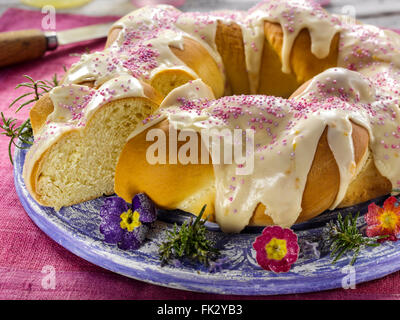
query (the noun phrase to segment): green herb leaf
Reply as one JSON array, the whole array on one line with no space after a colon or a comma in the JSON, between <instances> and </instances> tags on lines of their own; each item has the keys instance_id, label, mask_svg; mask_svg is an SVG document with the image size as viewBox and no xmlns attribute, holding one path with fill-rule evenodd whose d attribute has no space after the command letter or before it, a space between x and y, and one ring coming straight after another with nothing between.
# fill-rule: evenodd
<instances>
[{"instance_id":1,"label":"green herb leaf","mask_svg":"<svg viewBox=\"0 0 400 320\"><path fill-rule=\"evenodd\" d=\"M204 265L208 266L211 261L217 259L220 253L218 249L213 246L211 241L207 237L207 231L204 225L207 219L201 220L202 217L206 208L205 204L193 223L192 217L190 220L183 223L179 230L175 223L172 231L167 231L166 240L161 245L159 249L159 255L162 265L168 264L173 259L180 259L187 258L190 260L202 263Z\"/></svg>"},{"instance_id":2,"label":"green herb leaf","mask_svg":"<svg viewBox=\"0 0 400 320\"><path fill-rule=\"evenodd\" d=\"M4 130L0 134L4 135L10 138L10 141L8 147L8 153L10 161L13 165L12 150L13 145L19 148L25 148L17 143L18 139L23 143L28 144L32 144L31 138L33 134L32 133L32 129L29 118L19 126L17 126L17 119L13 118L5 118L3 112L0 113L2 122L0 125L0 129Z\"/></svg>"},{"instance_id":3,"label":"green herb leaf","mask_svg":"<svg viewBox=\"0 0 400 320\"><path fill-rule=\"evenodd\" d=\"M353 217L350 213L343 219L342 215L339 212L337 222L330 221L323 229L322 237L330 249L330 255L333 259L332 264L336 263L345 253L353 252L353 256L350 262L350 266L354 264L361 249L367 246L372 247L378 246L381 244L376 241L387 237L388 236L371 237L367 237L362 234L357 227L357 220L359 216L359 212Z\"/></svg>"},{"instance_id":4,"label":"green herb leaf","mask_svg":"<svg viewBox=\"0 0 400 320\"><path fill-rule=\"evenodd\" d=\"M12 150L13 145L19 148L24 148L22 144L32 144L33 134L30 119L25 120L21 125L17 125L18 120L12 117L8 118L1 112L0 134L4 135L10 138L10 141L8 147L8 153L10 161L13 165ZM28 106L40 99L41 96L46 93L59 84L57 77L55 73L51 81L45 80L39 80L35 81L32 77L24 74L24 78L28 80L28 82L24 82L17 85L15 89L24 88L28 88L31 90L23 94L13 100L9 106L10 109L18 104L15 113L19 112L23 108ZM19 140L22 143L18 143Z\"/></svg>"}]
</instances>

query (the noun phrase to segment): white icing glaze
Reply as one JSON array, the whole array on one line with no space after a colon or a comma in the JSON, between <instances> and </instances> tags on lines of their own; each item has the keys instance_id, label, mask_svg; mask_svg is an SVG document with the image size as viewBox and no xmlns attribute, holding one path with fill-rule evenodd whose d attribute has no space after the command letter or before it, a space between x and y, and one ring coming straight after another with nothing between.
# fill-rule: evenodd
<instances>
[{"instance_id":1,"label":"white icing glaze","mask_svg":"<svg viewBox=\"0 0 400 320\"><path fill-rule=\"evenodd\" d=\"M343 24L342 28L339 53L338 66L357 71L357 70L361 70L373 63L380 65L383 62L400 67L400 40L398 34L394 33L393 31L381 29L375 26L363 24ZM339 17L343 20L345 18Z\"/></svg>"},{"instance_id":2,"label":"white icing glaze","mask_svg":"<svg viewBox=\"0 0 400 320\"><path fill-rule=\"evenodd\" d=\"M53 104L54 110L48 117L46 122L35 137L35 142L30 149L26 156L24 167L24 177L30 176L34 165L49 148L52 145L64 134L76 130L83 130L93 114L102 106L109 102L130 97L145 97L142 85L140 81L130 75L126 74L113 79L108 80L96 90L85 86L73 84L67 84L53 88L50 92L50 98ZM25 181L30 181L26 178Z\"/></svg>"},{"instance_id":3,"label":"white icing glaze","mask_svg":"<svg viewBox=\"0 0 400 320\"><path fill-rule=\"evenodd\" d=\"M95 86L98 87L106 81L117 76L122 73L128 73L130 72L119 63L112 63L109 55L105 52L96 52L91 54L83 54L79 62L72 65L68 71L63 82L66 84L77 84L85 82L92 82L93 80Z\"/></svg>"},{"instance_id":4,"label":"white icing glaze","mask_svg":"<svg viewBox=\"0 0 400 320\"><path fill-rule=\"evenodd\" d=\"M160 105L160 109L165 109L169 106L177 104L180 100L184 99L189 101L197 99L203 99L214 100L215 97L210 87L205 84L204 82L199 79L196 79L185 84L171 91L164 99Z\"/></svg>"},{"instance_id":5,"label":"white icing glaze","mask_svg":"<svg viewBox=\"0 0 400 320\"><path fill-rule=\"evenodd\" d=\"M245 59L250 86L250 92L254 94L257 92L264 40L264 21L279 23L282 27L284 37L282 51L282 71L290 74L290 54L294 41L301 30L305 28L309 30L312 42L311 51L317 58L325 58L329 53L331 40L341 29L339 19L329 15L318 5L308 0L269 0L261 3L247 12L235 11L220 11L208 13L182 13L174 7L166 5L148 6L139 9L120 19L114 26L122 29L117 39L110 47L103 52L85 56L73 66L66 79L66 83L78 83L82 81L94 80L101 84L103 77L113 76L119 72L130 72L143 81L148 81L163 70L178 67L185 70L195 78L199 77L172 53L170 46L183 49L183 38L188 37L194 39L205 47L223 72L224 68L221 57L216 47L215 38L218 22L228 25L233 22L239 25L242 30L245 53Z\"/></svg>"},{"instance_id":6,"label":"white icing glaze","mask_svg":"<svg viewBox=\"0 0 400 320\"><path fill-rule=\"evenodd\" d=\"M31 170L31 166L48 147L63 133L83 126L92 113L106 101L129 96L144 96L139 80L149 82L157 73L167 69L182 69L198 79L198 75L173 54L169 47L183 48L184 38L189 36L204 46L223 71L222 60L216 48L215 39L218 22L229 24L234 22L241 26L245 48L245 60L252 94L257 92L264 39L264 21L279 23L283 31L283 43L281 55L283 72L290 72L290 55L295 39L301 30L308 29L311 39L311 51L318 59L329 55L330 44L335 34L340 33L338 66L359 72L336 68L328 70L313 79L302 94L291 100L261 96L225 97L214 101L209 88L197 80L174 90L167 96L162 105L166 109L134 134L167 117L172 125L179 129L191 128L196 130L217 128L221 129L250 128L254 131L255 156L253 173L248 176L237 176L237 164L214 164L216 183L216 218L224 230L237 232L247 225L257 205L262 202L266 207L266 212L277 225L290 226L295 222L301 211L302 195L318 142L324 130L328 128L328 142L338 166L340 175L340 186L332 208L339 205L346 193L348 186L359 170L355 164L351 121L368 129L370 140L369 146L376 166L381 174L389 179L394 187L400 187L399 151L400 147L399 100L400 37L393 32L362 24L347 24L344 18L330 15L319 6L308 0L267 0L246 12L183 13L168 5L147 6L124 17L114 25L122 29L115 42L106 50L83 56L69 71L62 87L54 89L51 94L55 109L29 153L24 170ZM77 84L93 80L97 90ZM116 86L121 81L127 85L128 79L133 84L129 89ZM69 94L72 90L74 99Z\"/></svg>"},{"instance_id":7,"label":"white icing glaze","mask_svg":"<svg viewBox=\"0 0 400 320\"><path fill-rule=\"evenodd\" d=\"M339 68L332 68L315 77L303 93L293 100L261 96L233 96L211 101L200 99L190 101L171 99L164 104L164 112L167 116L171 125L178 129L188 128L196 130L204 129L227 128L232 131L238 128L245 129L250 127L254 129L254 143L256 147L254 159L254 171L245 177L236 175L237 164L214 164L216 193L215 208L216 220L226 232L237 232L243 229L249 222L257 205L262 202L266 207L266 213L273 219L274 223L283 226L291 226L300 215L302 197L308 173L312 163L317 145L323 131L328 126L328 142L338 166L340 175L340 184L337 196L331 208L337 207L345 196L348 186L355 176L357 170L354 158L351 121L358 123L370 131L371 141L381 141L388 138L385 132L389 127L393 130L398 127L397 117L398 107L392 101L391 95L387 95L386 88L380 87L377 93L370 80L359 73ZM397 150L382 164L379 159L387 157L388 149L372 142L372 152L380 171L393 181L398 172ZM172 95L186 94L181 91ZM382 119L384 125L375 119ZM284 189L285 197L281 196Z\"/></svg>"},{"instance_id":8,"label":"white icing glaze","mask_svg":"<svg viewBox=\"0 0 400 320\"><path fill-rule=\"evenodd\" d=\"M267 21L280 24L284 35L281 55L282 61L282 71L289 74L291 70L290 63L290 54L295 40L300 31L304 29L308 29L311 39L311 52L317 57L321 59L328 56L331 42L336 33L340 32L341 28L338 20L331 16L317 4L311 1L297 0L282 1L277 0L263 2L251 9L246 17L243 30L245 45L245 54L251 87L251 92L255 93L258 85L259 71L261 63L262 51L265 37L264 32L264 21Z\"/></svg>"},{"instance_id":9,"label":"white icing glaze","mask_svg":"<svg viewBox=\"0 0 400 320\"><path fill-rule=\"evenodd\" d=\"M111 79L102 84L97 90L81 85L72 84L59 86L54 88L50 91L50 97L53 104L54 110L48 117L47 123L67 123L80 127L85 125L91 114L100 107L108 102L129 97L145 97L142 85L139 80L128 74L121 74L119 77Z\"/></svg>"},{"instance_id":10,"label":"white icing glaze","mask_svg":"<svg viewBox=\"0 0 400 320\"><path fill-rule=\"evenodd\" d=\"M138 125L136 129L128 136L127 141L136 136L147 129L153 126L159 122L167 118L169 114L173 118L173 111L167 113L167 109L168 109L180 104L183 100L188 101L199 99L214 100L215 97L210 87L205 84L204 82L199 79L196 79L185 84L171 91L164 99L160 105L160 111L146 119L145 120L142 125ZM184 117L185 120L183 125L179 127L179 118L182 116L177 116L175 119L177 129L182 129L187 123L187 119Z\"/></svg>"},{"instance_id":11,"label":"white icing glaze","mask_svg":"<svg viewBox=\"0 0 400 320\"><path fill-rule=\"evenodd\" d=\"M215 207L216 219L225 232L238 232L247 225L256 207L260 202L266 205L268 213L278 225L289 226L294 223L301 210L301 204L302 194L318 140L325 126L321 121L313 120L296 122L295 113L291 112L292 103L286 100L262 96L243 97L233 96L211 101L204 107L205 100L191 100L190 105L175 100L175 104L164 110L168 117L171 125L178 129L184 129L188 128L196 130L205 129L245 129L249 127L249 123L256 123L253 145L257 146L254 156L254 170L250 175L244 176L236 175L237 164L214 164L216 195ZM288 134L284 129L290 127L290 133L298 134ZM294 149L300 155L293 157ZM285 197L281 196L281 191L285 189ZM241 115L235 119L236 112ZM263 129L259 129L261 122Z\"/></svg>"}]
</instances>

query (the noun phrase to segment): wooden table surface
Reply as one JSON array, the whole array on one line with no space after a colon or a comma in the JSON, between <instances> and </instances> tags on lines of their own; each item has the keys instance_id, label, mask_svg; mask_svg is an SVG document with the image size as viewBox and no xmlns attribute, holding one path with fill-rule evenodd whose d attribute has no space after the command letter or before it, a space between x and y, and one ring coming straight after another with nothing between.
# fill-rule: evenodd
<instances>
[{"instance_id":1,"label":"wooden table surface","mask_svg":"<svg viewBox=\"0 0 400 320\"><path fill-rule=\"evenodd\" d=\"M364 22L390 28L400 28L400 0L331 0L329 5L326 7L328 11L335 13L350 14L355 13L356 18ZM91 3L79 8L64 10L57 10L60 12L67 12L98 16L105 15L123 15L134 9L133 1L125 0L93 0ZM186 0L186 3L180 8L185 11L204 11L212 9L217 9L232 8L246 10L258 1L256 0ZM19 0L0 0L0 15L9 7L15 7L29 9L33 8L22 4Z\"/></svg>"}]
</instances>

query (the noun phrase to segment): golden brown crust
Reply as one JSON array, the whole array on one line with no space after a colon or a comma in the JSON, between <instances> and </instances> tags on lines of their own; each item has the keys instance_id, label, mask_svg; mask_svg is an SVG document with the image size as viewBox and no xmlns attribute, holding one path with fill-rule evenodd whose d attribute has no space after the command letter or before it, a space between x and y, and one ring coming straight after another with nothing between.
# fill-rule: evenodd
<instances>
[{"instance_id":1,"label":"golden brown crust","mask_svg":"<svg viewBox=\"0 0 400 320\"><path fill-rule=\"evenodd\" d=\"M392 188L391 182L379 173L372 158L372 154L367 150L368 155L358 146L369 143L369 137L367 129L353 123L353 131L352 135L354 148L354 155L356 163L361 164L365 156L367 158L361 169L360 167L355 178L348 187L345 197L339 205L339 207L347 207L382 196L391 192ZM303 84L292 94L291 98L298 96L307 88L311 81L311 79Z\"/></svg>"},{"instance_id":2,"label":"golden brown crust","mask_svg":"<svg viewBox=\"0 0 400 320\"><path fill-rule=\"evenodd\" d=\"M319 141L314 157L312 165L308 174L301 205L302 209L297 222L301 222L306 221L318 215L331 207L335 200L339 189L340 181L340 173L327 139L327 127L323 133ZM369 140L368 131L364 128L352 122L352 136L356 166L360 166L365 155L368 151L368 146ZM251 220L250 224L257 225L267 225L273 221L264 212L268 213L264 205L260 204L257 208Z\"/></svg>"},{"instance_id":3,"label":"golden brown crust","mask_svg":"<svg viewBox=\"0 0 400 320\"><path fill-rule=\"evenodd\" d=\"M296 76L298 82L302 83L310 79L328 69L337 66L340 34L336 34L332 40L328 57L321 59L317 58L311 51L311 39L308 30L303 29L299 34L294 43L290 58L291 67Z\"/></svg>"},{"instance_id":4,"label":"golden brown crust","mask_svg":"<svg viewBox=\"0 0 400 320\"><path fill-rule=\"evenodd\" d=\"M347 192L345 197L338 207L347 207L370 200L390 193L392 189L392 185L390 181L386 178L382 176L376 167L374 162L371 156L370 156L357 176L350 184Z\"/></svg>"},{"instance_id":5,"label":"golden brown crust","mask_svg":"<svg viewBox=\"0 0 400 320\"><path fill-rule=\"evenodd\" d=\"M51 101L49 93L46 93L37 101L30 111L30 118L32 126L34 137L38 133L40 129L46 121L47 117L53 112L54 108L52 101ZM143 89L145 96L158 105L161 104L163 97L149 85L145 83L142 83ZM94 84L91 82L84 82L81 84L91 86Z\"/></svg>"},{"instance_id":6,"label":"golden brown crust","mask_svg":"<svg viewBox=\"0 0 400 320\"><path fill-rule=\"evenodd\" d=\"M265 40L263 50L262 60L260 68L260 78L259 82L258 93L267 95L280 96L286 98L290 96L290 95L299 85L294 74L293 73L287 74L282 72L282 65L279 54L275 50L267 40Z\"/></svg>"},{"instance_id":7,"label":"golden brown crust","mask_svg":"<svg viewBox=\"0 0 400 320\"><path fill-rule=\"evenodd\" d=\"M299 84L294 73L287 74L282 72L281 52L283 40L283 33L280 25L267 22L264 22L265 38L262 59L260 69L260 76L259 80L258 93L267 95L280 96L286 98L299 86Z\"/></svg>"},{"instance_id":8,"label":"golden brown crust","mask_svg":"<svg viewBox=\"0 0 400 320\"><path fill-rule=\"evenodd\" d=\"M207 165L192 164L182 165L181 163L173 164L168 164L168 158L166 164L150 164L145 156L148 149L155 141L146 141L146 136L149 129L161 129L169 140L169 122L165 120L145 130L126 143L121 153L116 167L115 182L115 193L130 203L135 194L144 192L160 207L170 209L176 209L180 203L214 180L213 168L211 164ZM213 203L202 203L202 205L207 204L207 209L206 214L213 213L214 209ZM186 141L178 141L178 150ZM169 155L169 144L166 142L166 154Z\"/></svg>"},{"instance_id":9,"label":"golden brown crust","mask_svg":"<svg viewBox=\"0 0 400 320\"><path fill-rule=\"evenodd\" d=\"M184 40L183 50L170 46L171 50L177 58L178 58L183 62L199 76L213 91L216 98L223 96L225 88L224 83L224 79L222 74L216 62L209 53L201 44L194 40L190 38L185 37Z\"/></svg>"},{"instance_id":10,"label":"golden brown crust","mask_svg":"<svg viewBox=\"0 0 400 320\"><path fill-rule=\"evenodd\" d=\"M183 49L177 48L170 46L171 52L191 69L208 85L212 88L214 94L217 98L222 96L225 90L225 86L223 76L217 64L206 49L199 43L190 38L184 37ZM191 74L183 70L167 69L160 72L153 77L150 84L155 89L164 97L173 89L195 79ZM106 49L117 39L118 35L122 28L120 27L116 27L110 30L105 47Z\"/></svg>"},{"instance_id":11,"label":"golden brown crust","mask_svg":"<svg viewBox=\"0 0 400 320\"><path fill-rule=\"evenodd\" d=\"M116 27L111 28L108 34L105 46L105 49L109 47L117 38L119 34L119 33L122 29L123 28L118 26Z\"/></svg>"},{"instance_id":12,"label":"golden brown crust","mask_svg":"<svg viewBox=\"0 0 400 320\"><path fill-rule=\"evenodd\" d=\"M287 97L301 84L327 69L337 65L339 41L340 35L336 34L332 41L329 55L323 59L318 59L311 51L311 39L307 29L303 29L299 34L295 40L291 51L290 60L291 74L286 74L281 71L282 65L282 49L284 36L280 24L276 23L271 23L266 21L264 24L264 29L266 40L263 53L263 57L261 71L260 75L271 74L273 80L269 77L260 77L260 82L259 91L263 93L273 89L272 95Z\"/></svg>"},{"instance_id":13,"label":"golden brown crust","mask_svg":"<svg viewBox=\"0 0 400 320\"><path fill-rule=\"evenodd\" d=\"M36 183L39 179L38 173L40 172L40 164L42 164L42 161L45 156L46 153L43 153L39 160L35 162L31 173L29 177L28 176L29 182L30 183L26 183L26 185L30 193L36 201L42 205L47 206L49 205L43 201L37 191L36 184Z\"/></svg>"},{"instance_id":14,"label":"golden brown crust","mask_svg":"<svg viewBox=\"0 0 400 320\"><path fill-rule=\"evenodd\" d=\"M241 28L238 24L234 23L227 25L218 20L218 22L215 39L216 46L218 51L221 56L225 70L227 81L227 85L230 89L232 94L249 94L250 90L249 81L247 76L242 76L247 74L244 49L243 37Z\"/></svg>"},{"instance_id":15,"label":"golden brown crust","mask_svg":"<svg viewBox=\"0 0 400 320\"><path fill-rule=\"evenodd\" d=\"M73 135L77 133L81 129L75 128L71 130L66 132L65 132L57 138L57 140L52 144L47 149L33 165L31 171L27 177L25 174L25 167L24 170L24 180L30 182L25 184L29 191L35 200L39 203L44 206L52 206L52 204L45 201L40 193L37 186L41 175L42 167L43 163L53 147L61 141L66 140ZM122 105L127 104L129 105L132 100L139 101L143 104L151 105L152 111L153 113L160 103L160 99L159 95L153 96L154 100L149 97L138 97L124 98L117 100L112 101L103 105L94 112L87 123L83 128L83 135L85 135L88 129L92 126L93 122L96 117L104 108L117 102ZM82 201L87 201L96 198L101 195L90 198L86 195L82 195ZM149 116L145 114L142 116L146 117ZM76 204L74 203L69 203L68 205Z\"/></svg>"},{"instance_id":16,"label":"golden brown crust","mask_svg":"<svg viewBox=\"0 0 400 320\"><path fill-rule=\"evenodd\" d=\"M327 138L327 129L325 129L319 141L310 170L308 174L301 205L302 211L299 216L298 221L305 221L319 214L331 206L335 199L339 188L340 179L339 170L328 143ZM267 225L272 223L271 218L264 212L268 213L264 205L259 204L250 222L253 225Z\"/></svg>"},{"instance_id":17,"label":"golden brown crust","mask_svg":"<svg viewBox=\"0 0 400 320\"><path fill-rule=\"evenodd\" d=\"M127 201L131 201L132 197L139 192L145 192L160 206L167 209L176 209L181 202L197 193L205 187L210 185L214 179L212 164L192 164L186 165L178 164L150 165L146 159L146 149L155 142L144 140L148 129L129 140L122 151L116 169L115 186L116 193ZM327 130L326 128L319 141L311 168L308 175L302 201L302 211L297 222L308 220L329 209L335 200L339 189L340 179L339 170L327 140ZM354 145L355 161L357 166L361 165L368 148L369 139L367 130L352 122L353 131L352 136ZM270 217L265 214L265 205L259 204L250 222L251 225L267 225L273 223ZM208 213L213 213L214 205L215 189L208 189L208 196L202 199L202 205L207 204ZM169 135L168 126L169 121L165 120L151 127L162 129L168 139Z\"/></svg>"},{"instance_id":18,"label":"golden brown crust","mask_svg":"<svg viewBox=\"0 0 400 320\"><path fill-rule=\"evenodd\" d=\"M152 87L145 83L142 83L143 91L145 96L150 100L158 105L160 105L163 99L163 97L155 90Z\"/></svg>"},{"instance_id":19,"label":"golden brown crust","mask_svg":"<svg viewBox=\"0 0 400 320\"><path fill-rule=\"evenodd\" d=\"M169 209L174 209L180 206L182 202L194 196L202 189L203 193L189 207L191 212L197 213L202 205L207 204L206 214L213 214L215 193L213 187L214 175L212 165L180 164L150 165L146 158L146 152L153 141L145 141L147 129L127 142L122 151L116 168L115 185L115 192L129 202L136 193L145 192L153 199L158 206ZM339 34L335 35L331 44L329 56L320 60L312 54L310 34L306 28L301 31L294 42L290 57L291 74L282 73L282 58L283 32L281 26L276 23L264 22L265 39L260 70L260 79L258 93L285 97L298 95L306 88L308 80L327 69L336 66L338 57ZM339 170L327 140L327 129L325 129L319 141L307 179L302 200L302 211L297 222L309 220L329 208L334 203L339 189L340 181ZM352 135L356 166L360 168L358 175L351 183L341 206L349 206L388 193L391 188L391 183L378 172L372 159L365 160L368 154L369 135L366 129L352 122ZM216 45L226 69L227 83L233 94L248 94L250 90L246 69L243 40L241 28L235 23L226 25L219 21L215 39ZM191 38L184 38L184 50L170 46L171 51L213 89L216 97L222 96L225 89L222 75L215 61L203 46ZM160 104L161 98L174 88L194 79L192 75L180 70L164 70L155 77L150 86L145 87L146 96ZM49 95L44 95L31 110L32 128L37 132L53 109ZM264 205L259 203L250 221L251 225L266 225L273 224ZM117 38L121 28L117 27L110 30L105 47L109 47ZM165 132L167 139L169 135L169 123L165 120L150 128L157 128ZM35 166L31 178L35 180L39 167ZM178 149L186 142L178 141Z\"/></svg>"},{"instance_id":20,"label":"golden brown crust","mask_svg":"<svg viewBox=\"0 0 400 320\"><path fill-rule=\"evenodd\" d=\"M53 112L53 104L50 98L50 97L49 93L46 93L37 101L30 111L30 120L34 136L36 135L46 120L48 115Z\"/></svg>"}]
</instances>

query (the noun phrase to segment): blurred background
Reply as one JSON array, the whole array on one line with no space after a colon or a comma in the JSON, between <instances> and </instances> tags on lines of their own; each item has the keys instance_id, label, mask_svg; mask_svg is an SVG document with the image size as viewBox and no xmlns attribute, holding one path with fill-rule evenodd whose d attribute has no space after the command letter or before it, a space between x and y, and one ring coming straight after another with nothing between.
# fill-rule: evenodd
<instances>
[{"instance_id":1,"label":"blurred background","mask_svg":"<svg viewBox=\"0 0 400 320\"><path fill-rule=\"evenodd\" d=\"M162 1L154 0L53 0L0 0L0 16L6 9L11 7L25 9L40 10L41 7L48 4L55 6L58 12L69 13L76 13L93 16L112 15L121 16L138 7L148 4L165 3L174 5L184 11L204 11L224 9L233 9L246 10L259 1L255 0L166 0ZM372 23L383 27L400 28L400 0L319 0L330 12L354 16L358 19L366 23Z\"/></svg>"}]
</instances>

